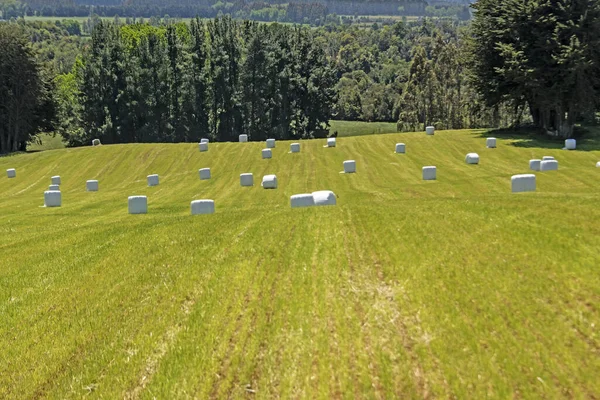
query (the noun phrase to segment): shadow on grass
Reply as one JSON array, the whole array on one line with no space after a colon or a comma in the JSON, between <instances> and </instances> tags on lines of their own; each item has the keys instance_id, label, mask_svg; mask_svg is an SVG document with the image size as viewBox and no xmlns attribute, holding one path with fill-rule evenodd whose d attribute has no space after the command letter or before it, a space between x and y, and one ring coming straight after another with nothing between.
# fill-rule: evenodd
<instances>
[{"instance_id":1,"label":"shadow on grass","mask_svg":"<svg viewBox=\"0 0 600 400\"><path fill-rule=\"evenodd\" d=\"M538 128L534 128L524 127L526 128L508 129L494 129L482 132L479 137L495 137L499 139L512 140L512 145L516 147L529 148L534 148L555 149L559 150L564 148L565 143L564 139L552 137L545 134ZM600 150L600 128L596 127L576 127L574 132L573 137L577 142L577 147L575 151L596 151Z\"/></svg>"}]
</instances>

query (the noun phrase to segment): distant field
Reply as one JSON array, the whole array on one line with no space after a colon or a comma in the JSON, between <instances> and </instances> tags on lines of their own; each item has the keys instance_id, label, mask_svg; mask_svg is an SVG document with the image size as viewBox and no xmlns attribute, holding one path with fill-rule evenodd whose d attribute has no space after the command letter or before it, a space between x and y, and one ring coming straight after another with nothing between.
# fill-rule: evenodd
<instances>
[{"instance_id":1,"label":"distant field","mask_svg":"<svg viewBox=\"0 0 600 400\"><path fill-rule=\"evenodd\" d=\"M35 141L27 146L27 151L37 151L59 149L66 147L61 135L42 134L37 137Z\"/></svg>"},{"instance_id":2,"label":"distant field","mask_svg":"<svg viewBox=\"0 0 600 400\"><path fill-rule=\"evenodd\" d=\"M340 121L332 120L330 123L330 131L333 132L337 131L339 137L350 136L357 136L373 134L389 133L393 133L397 132L397 127L396 123L378 122L345 121Z\"/></svg>"},{"instance_id":3,"label":"distant field","mask_svg":"<svg viewBox=\"0 0 600 400\"><path fill-rule=\"evenodd\" d=\"M380 399L507 399L597 398L600 388L600 273L600 167L600 142L595 136L581 141L579 151L561 151L559 142L503 133L495 150L485 147L485 130L436 132L435 137L416 132L338 138L336 148L323 148L325 140L301 141L302 153L288 154L290 142L278 142L271 160L261 160L262 143L211 143L207 153L199 153L196 144L133 144L53 150L0 157L0 169L17 168L17 178L0 177L0 329L0 398L113 398ZM552 155L561 163L558 171L537 173L537 193L510 194L510 176L528 171L528 160ZM291 210L289 196L326 188L338 194L337 206ZM43 208L43 195L53 175L62 176L63 208ZM208 198L216 201L216 214L190 217L190 200ZM148 215L127 215L127 196L148 195ZM276 174L280 185L276 190L262 190L259 182L264 174ZM422 181L421 167L437 165L438 181ZM254 172L255 187L239 187L239 173ZM357 174L340 174L343 160L356 159ZM465 165L464 156L475 151L482 157L479 165ZM86 179L99 179L100 192L85 192ZM210 166L213 179L200 182L197 169ZM160 186L147 187L147 174L160 174ZM394 154L394 144L406 142L407 154Z\"/></svg>"}]
</instances>

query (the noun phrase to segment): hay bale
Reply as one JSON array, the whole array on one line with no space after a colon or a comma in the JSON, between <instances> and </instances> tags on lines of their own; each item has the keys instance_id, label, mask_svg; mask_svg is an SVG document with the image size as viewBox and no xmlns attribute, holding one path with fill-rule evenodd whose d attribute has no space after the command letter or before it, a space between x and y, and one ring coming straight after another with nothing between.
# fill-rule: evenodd
<instances>
[{"instance_id":1,"label":"hay bale","mask_svg":"<svg viewBox=\"0 0 600 400\"><path fill-rule=\"evenodd\" d=\"M597 162L596 167L599 168L600 168L600 162Z\"/></svg>"},{"instance_id":2,"label":"hay bale","mask_svg":"<svg viewBox=\"0 0 600 400\"><path fill-rule=\"evenodd\" d=\"M327 141L327 147L336 147L336 138L328 138Z\"/></svg>"},{"instance_id":3,"label":"hay bale","mask_svg":"<svg viewBox=\"0 0 600 400\"><path fill-rule=\"evenodd\" d=\"M540 170L540 165L542 160L538 159L531 159L529 162L529 167L531 170L538 171Z\"/></svg>"},{"instance_id":4,"label":"hay bale","mask_svg":"<svg viewBox=\"0 0 600 400\"><path fill-rule=\"evenodd\" d=\"M44 194L44 206L47 207L60 207L62 202L61 196L61 192L59 191L45 191Z\"/></svg>"},{"instance_id":5,"label":"hay bale","mask_svg":"<svg viewBox=\"0 0 600 400\"><path fill-rule=\"evenodd\" d=\"M486 140L486 144L487 148L496 148L497 145L496 142L497 141L496 138L492 137L488 137Z\"/></svg>"},{"instance_id":6,"label":"hay bale","mask_svg":"<svg viewBox=\"0 0 600 400\"><path fill-rule=\"evenodd\" d=\"M355 160L348 160L343 162L344 172L345 173L355 173L356 171L356 164Z\"/></svg>"},{"instance_id":7,"label":"hay bale","mask_svg":"<svg viewBox=\"0 0 600 400\"><path fill-rule=\"evenodd\" d=\"M395 147L395 153L402 154L404 154L406 151L406 147L404 143L397 143Z\"/></svg>"},{"instance_id":8,"label":"hay bale","mask_svg":"<svg viewBox=\"0 0 600 400\"><path fill-rule=\"evenodd\" d=\"M290 196L290 203L292 208L296 208L307 207L315 206L314 198L312 194L299 194L295 195Z\"/></svg>"},{"instance_id":9,"label":"hay bale","mask_svg":"<svg viewBox=\"0 0 600 400\"><path fill-rule=\"evenodd\" d=\"M16 176L16 171L13 167L13 169L7 169L6 171L8 179L9 178L15 178Z\"/></svg>"},{"instance_id":10,"label":"hay bale","mask_svg":"<svg viewBox=\"0 0 600 400\"><path fill-rule=\"evenodd\" d=\"M554 160L555 158L552 156L543 156L542 161L550 160Z\"/></svg>"},{"instance_id":11,"label":"hay bale","mask_svg":"<svg viewBox=\"0 0 600 400\"><path fill-rule=\"evenodd\" d=\"M435 129L433 126L427 126L426 129L426 134L429 135L434 135Z\"/></svg>"},{"instance_id":12,"label":"hay bale","mask_svg":"<svg viewBox=\"0 0 600 400\"><path fill-rule=\"evenodd\" d=\"M240 185L244 187L253 186L253 174L251 173L242 173L244 174L240 174Z\"/></svg>"},{"instance_id":13,"label":"hay bale","mask_svg":"<svg viewBox=\"0 0 600 400\"><path fill-rule=\"evenodd\" d=\"M86 183L86 190L89 191L98 191L99 189L99 184L98 180L87 180Z\"/></svg>"},{"instance_id":14,"label":"hay bale","mask_svg":"<svg viewBox=\"0 0 600 400\"><path fill-rule=\"evenodd\" d=\"M275 141L276 140L271 138L266 140L266 144L267 148L275 148L276 144Z\"/></svg>"},{"instance_id":15,"label":"hay bale","mask_svg":"<svg viewBox=\"0 0 600 400\"><path fill-rule=\"evenodd\" d=\"M558 161L556 160L543 160L540 164L540 171L547 171L558 170Z\"/></svg>"},{"instance_id":16,"label":"hay bale","mask_svg":"<svg viewBox=\"0 0 600 400\"><path fill-rule=\"evenodd\" d=\"M239 135L239 142L248 142L248 135L246 134L243 134Z\"/></svg>"},{"instance_id":17,"label":"hay bale","mask_svg":"<svg viewBox=\"0 0 600 400\"><path fill-rule=\"evenodd\" d=\"M437 171L435 166L424 166L422 169L422 176L423 180L436 180Z\"/></svg>"},{"instance_id":18,"label":"hay bale","mask_svg":"<svg viewBox=\"0 0 600 400\"><path fill-rule=\"evenodd\" d=\"M206 142L203 142L199 143L199 150L200 152L204 152L208 151L208 143Z\"/></svg>"},{"instance_id":19,"label":"hay bale","mask_svg":"<svg viewBox=\"0 0 600 400\"><path fill-rule=\"evenodd\" d=\"M534 174L521 174L519 175L513 175L511 178L511 184L512 192L515 193L536 191L536 178Z\"/></svg>"},{"instance_id":20,"label":"hay bale","mask_svg":"<svg viewBox=\"0 0 600 400\"><path fill-rule=\"evenodd\" d=\"M55 176L51 177L51 183L54 185L60 185L61 183L61 177L59 176Z\"/></svg>"},{"instance_id":21,"label":"hay bale","mask_svg":"<svg viewBox=\"0 0 600 400\"><path fill-rule=\"evenodd\" d=\"M272 157L272 153L271 149L263 149L262 152L262 158L265 159L271 159Z\"/></svg>"},{"instance_id":22,"label":"hay bale","mask_svg":"<svg viewBox=\"0 0 600 400\"><path fill-rule=\"evenodd\" d=\"M148 209L147 202L147 196L129 196L128 199L128 210L129 214L146 214Z\"/></svg>"},{"instance_id":23,"label":"hay bale","mask_svg":"<svg viewBox=\"0 0 600 400\"><path fill-rule=\"evenodd\" d=\"M209 139L205 138L202 138L200 142L201 143L207 143L207 144L209 143Z\"/></svg>"},{"instance_id":24,"label":"hay bale","mask_svg":"<svg viewBox=\"0 0 600 400\"><path fill-rule=\"evenodd\" d=\"M147 175L147 182L149 187L155 186L159 185L159 178L158 174Z\"/></svg>"},{"instance_id":25,"label":"hay bale","mask_svg":"<svg viewBox=\"0 0 600 400\"><path fill-rule=\"evenodd\" d=\"M199 169L199 174L200 180L207 180L211 178L211 175L210 168L201 168L203 169Z\"/></svg>"},{"instance_id":26,"label":"hay bale","mask_svg":"<svg viewBox=\"0 0 600 400\"><path fill-rule=\"evenodd\" d=\"M478 164L479 162L479 155L476 153L469 153L466 155L465 162L468 164Z\"/></svg>"},{"instance_id":27,"label":"hay bale","mask_svg":"<svg viewBox=\"0 0 600 400\"><path fill-rule=\"evenodd\" d=\"M277 180L276 175L265 175L262 180L261 186L265 189L276 189L277 187Z\"/></svg>"},{"instance_id":28,"label":"hay bale","mask_svg":"<svg viewBox=\"0 0 600 400\"><path fill-rule=\"evenodd\" d=\"M49 189L47 190L52 191L60 191L60 189L59 185L49 185Z\"/></svg>"},{"instance_id":29,"label":"hay bale","mask_svg":"<svg viewBox=\"0 0 600 400\"><path fill-rule=\"evenodd\" d=\"M97 146L101 145L101 143L99 139L93 139L92 142L92 146Z\"/></svg>"},{"instance_id":30,"label":"hay bale","mask_svg":"<svg viewBox=\"0 0 600 400\"><path fill-rule=\"evenodd\" d=\"M323 191L317 191L312 193L312 195L314 199L314 205L319 206L336 205L336 196L333 191L325 190Z\"/></svg>"},{"instance_id":31,"label":"hay bale","mask_svg":"<svg viewBox=\"0 0 600 400\"><path fill-rule=\"evenodd\" d=\"M290 146L290 152L293 153L299 153L300 151L300 143L291 143Z\"/></svg>"},{"instance_id":32,"label":"hay bale","mask_svg":"<svg viewBox=\"0 0 600 400\"><path fill-rule=\"evenodd\" d=\"M576 140L574 139L566 139L565 142L565 148L568 150L575 150L576 148Z\"/></svg>"},{"instance_id":33,"label":"hay bale","mask_svg":"<svg viewBox=\"0 0 600 400\"><path fill-rule=\"evenodd\" d=\"M206 199L196 200L191 202L191 215L210 214L214 214L215 210L214 200Z\"/></svg>"}]
</instances>

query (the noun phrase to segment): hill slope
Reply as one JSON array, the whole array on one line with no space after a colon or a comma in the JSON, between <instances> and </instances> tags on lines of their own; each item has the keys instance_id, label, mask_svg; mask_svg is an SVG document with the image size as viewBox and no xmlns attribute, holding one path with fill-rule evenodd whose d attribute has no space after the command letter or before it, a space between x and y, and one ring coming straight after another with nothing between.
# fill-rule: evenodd
<instances>
[{"instance_id":1,"label":"hill slope","mask_svg":"<svg viewBox=\"0 0 600 400\"><path fill-rule=\"evenodd\" d=\"M77 398L89 393L102 398L197 398L282 397L322 398L391 397L525 398L590 397L600 392L599 374L600 228L600 184L599 151L565 151L535 147L540 144L500 140L498 149L486 149L481 131L422 134L393 134L338 139L338 148L323 148L324 141L302 142L301 154L288 154L289 143L279 141L272 160L260 159L261 143L214 143L207 153L198 153L196 145L126 145L56 150L0 158L0 169L17 168L17 179L0 178L0 368L0 398L46 397ZM528 159L553 154L560 162L560 171L537 174L537 193L510 194L510 175L528 172ZM289 195L331 188L339 197L337 207L290 209ZM40 207L51 175L62 176L63 207L51 209ZM216 200L216 215L190 217L189 201L206 197ZM149 215L127 215L127 195L149 195ZM267 173L277 173L279 189L262 190L259 179ZM421 181L421 166L437 165L438 181ZM358 174L339 174L345 159L356 159ZM239 187L239 173L254 172L254 188ZM479 152L482 164L474 166L463 163L466 152ZM100 180L100 193L85 193L86 179ZM212 180L199 181L197 169L211 166ZM147 188L145 176L160 173L161 185ZM406 155L393 154L395 142L407 143Z\"/></svg>"}]
</instances>

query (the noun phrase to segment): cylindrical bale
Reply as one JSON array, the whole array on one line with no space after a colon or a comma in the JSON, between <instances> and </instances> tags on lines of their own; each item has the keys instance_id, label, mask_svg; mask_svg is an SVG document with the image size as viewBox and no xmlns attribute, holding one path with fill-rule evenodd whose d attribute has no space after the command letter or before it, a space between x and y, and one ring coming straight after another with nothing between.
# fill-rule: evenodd
<instances>
[{"instance_id":1,"label":"cylindrical bale","mask_svg":"<svg viewBox=\"0 0 600 400\"><path fill-rule=\"evenodd\" d=\"M275 148L276 144L275 139L274 139L271 138L266 140L266 144L267 148Z\"/></svg>"},{"instance_id":2,"label":"cylindrical bale","mask_svg":"<svg viewBox=\"0 0 600 400\"><path fill-rule=\"evenodd\" d=\"M147 196L129 196L128 199L128 210L129 214L146 214L148 210L147 200Z\"/></svg>"},{"instance_id":3,"label":"cylindrical bale","mask_svg":"<svg viewBox=\"0 0 600 400\"><path fill-rule=\"evenodd\" d=\"M542 161L552 160L556 159L552 156L543 156Z\"/></svg>"},{"instance_id":4,"label":"cylindrical bale","mask_svg":"<svg viewBox=\"0 0 600 400\"><path fill-rule=\"evenodd\" d=\"M291 143L290 145L290 149L291 153L299 153L300 151L300 143Z\"/></svg>"},{"instance_id":5,"label":"cylindrical bale","mask_svg":"<svg viewBox=\"0 0 600 400\"><path fill-rule=\"evenodd\" d=\"M540 164L540 171L549 171L558 170L558 161L556 160L543 160Z\"/></svg>"},{"instance_id":6,"label":"cylindrical bale","mask_svg":"<svg viewBox=\"0 0 600 400\"><path fill-rule=\"evenodd\" d=\"M327 147L336 147L336 138L328 138L327 141Z\"/></svg>"},{"instance_id":7,"label":"cylindrical bale","mask_svg":"<svg viewBox=\"0 0 600 400\"><path fill-rule=\"evenodd\" d=\"M253 174L251 173L242 173L244 174L240 174L240 185L244 187L254 186L253 185Z\"/></svg>"},{"instance_id":8,"label":"cylindrical bale","mask_svg":"<svg viewBox=\"0 0 600 400\"><path fill-rule=\"evenodd\" d=\"M292 195L290 198L290 203L292 208L310 207L315 205L314 198L312 194L298 194L296 195Z\"/></svg>"},{"instance_id":9,"label":"cylindrical bale","mask_svg":"<svg viewBox=\"0 0 600 400\"><path fill-rule=\"evenodd\" d=\"M476 153L468 153L465 158L465 162L468 164L478 164L479 162L479 155Z\"/></svg>"},{"instance_id":10,"label":"cylindrical bale","mask_svg":"<svg viewBox=\"0 0 600 400\"><path fill-rule=\"evenodd\" d=\"M102 144L101 143L99 139L93 139L92 141L92 145L94 146L98 146Z\"/></svg>"},{"instance_id":11,"label":"cylindrical bale","mask_svg":"<svg viewBox=\"0 0 600 400\"><path fill-rule=\"evenodd\" d=\"M55 185L60 185L61 183L61 177L59 176L55 176L51 177L51 183Z\"/></svg>"},{"instance_id":12,"label":"cylindrical bale","mask_svg":"<svg viewBox=\"0 0 600 400\"><path fill-rule=\"evenodd\" d=\"M395 153L402 154L404 154L406 151L406 147L404 143L397 143L395 147Z\"/></svg>"},{"instance_id":13,"label":"cylindrical bale","mask_svg":"<svg viewBox=\"0 0 600 400\"><path fill-rule=\"evenodd\" d=\"M276 189L278 184L276 175L265 175L262 180L261 186L265 189Z\"/></svg>"},{"instance_id":14,"label":"cylindrical bale","mask_svg":"<svg viewBox=\"0 0 600 400\"><path fill-rule=\"evenodd\" d=\"M496 138L492 137L488 137L486 140L486 144L487 148L496 148L496 142L497 142Z\"/></svg>"},{"instance_id":15,"label":"cylindrical bale","mask_svg":"<svg viewBox=\"0 0 600 400\"><path fill-rule=\"evenodd\" d=\"M540 165L542 160L538 159L531 159L529 162L529 166L530 170L539 171L540 169Z\"/></svg>"},{"instance_id":16,"label":"cylindrical bale","mask_svg":"<svg viewBox=\"0 0 600 400\"><path fill-rule=\"evenodd\" d=\"M513 193L536 191L536 178L534 174L521 174L519 175L513 175L511 178L511 188Z\"/></svg>"},{"instance_id":17,"label":"cylindrical bale","mask_svg":"<svg viewBox=\"0 0 600 400\"><path fill-rule=\"evenodd\" d=\"M248 142L248 135L246 134L243 134L239 135L239 142Z\"/></svg>"},{"instance_id":18,"label":"cylindrical bale","mask_svg":"<svg viewBox=\"0 0 600 400\"><path fill-rule=\"evenodd\" d=\"M44 194L44 203L45 207L61 207L62 203L61 192L59 191L45 191Z\"/></svg>"},{"instance_id":19,"label":"cylindrical bale","mask_svg":"<svg viewBox=\"0 0 600 400\"><path fill-rule=\"evenodd\" d=\"M566 139L565 142L565 148L568 150L575 150L576 148L576 140L574 139Z\"/></svg>"},{"instance_id":20,"label":"cylindrical bale","mask_svg":"<svg viewBox=\"0 0 600 400\"><path fill-rule=\"evenodd\" d=\"M426 129L426 134L429 135L434 135L435 131L435 130L434 126L427 126Z\"/></svg>"},{"instance_id":21,"label":"cylindrical bale","mask_svg":"<svg viewBox=\"0 0 600 400\"><path fill-rule=\"evenodd\" d=\"M147 175L147 182L149 187L155 186L159 185L159 175L157 174Z\"/></svg>"},{"instance_id":22,"label":"cylindrical bale","mask_svg":"<svg viewBox=\"0 0 600 400\"><path fill-rule=\"evenodd\" d=\"M207 138L202 138L200 143L209 143L209 139Z\"/></svg>"},{"instance_id":23,"label":"cylindrical bale","mask_svg":"<svg viewBox=\"0 0 600 400\"><path fill-rule=\"evenodd\" d=\"M356 171L356 161L354 160L348 160L343 162L344 172L345 173L355 173Z\"/></svg>"},{"instance_id":24,"label":"cylindrical bale","mask_svg":"<svg viewBox=\"0 0 600 400\"><path fill-rule=\"evenodd\" d=\"M436 180L437 178L437 170L435 166L424 166L422 169L422 176L423 180Z\"/></svg>"},{"instance_id":25,"label":"cylindrical bale","mask_svg":"<svg viewBox=\"0 0 600 400\"><path fill-rule=\"evenodd\" d=\"M203 142L199 143L199 150L200 152L204 152L208 151L208 143L206 142Z\"/></svg>"},{"instance_id":26,"label":"cylindrical bale","mask_svg":"<svg viewBox=\"0 0 600 400\"><path fill-rule=\"evenodd\" d=\"M272 153L271 149L263 149L262 152L262 158L265 159L271 159L272 157Z\"/></svg>"},{"instance_id":27,"label":"cylindrical bale","mask_svg":"<svg viewBox=\"0 0 600 400\"><path fill-rule=\"evenodd\" d=\"M325 191L317 191L312 193L313 199L314 197L314 202L316 206L321 206L336 205L336 200L337 196L333 192L328 190L323 190Z\"/></svg>"},{"instance_id":28,"label":"cylindrical bale","mask_svg":"<svg viewBox=\"0 0 600 400\"><path fill-rule=\"evenodd\" d=\"M210 168L201 168L203 169L199 169L199 176L201 180L207 180L211 178L211 173Z\"/></svg>"},{"instance_id":29,"label":"cylindrical bale","mask_svg":"<svg viewBox=\"0 0 600 400\"><path fill-rule=\"evenodd\" d=\"M215 207L214 200L207 199L198 200L192 201L190 207L191 211L191 215L209 214L213 214L215 211Z\"/></svg>"},{"instance_id":30,"label":"cylindrical bale","mask_svg":"<svg viewBox=\"0 0 600 400\"><path fill-rule=\"evenodd\" d=\"M13 169L7 169L6 171L8 179L9 178L15 178L16 176L16 171L13 167Z\"/></svg>"},{"instance_id":31,"label":"cylindrical bale","mask_svg":"<svg viewBox=\"0 0 600 400\"><path fill-rule=\"evenodd\" d=\"M98 180L87 180L86 183L86 190L89 191L98 191L99 189L99 184Z\"/></svg>"}]
</instances>

